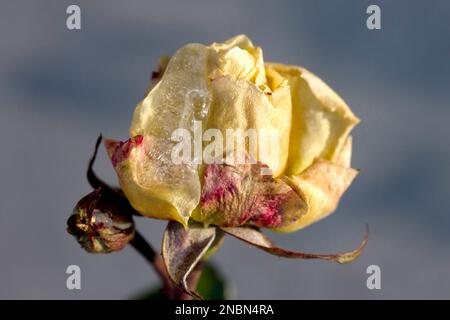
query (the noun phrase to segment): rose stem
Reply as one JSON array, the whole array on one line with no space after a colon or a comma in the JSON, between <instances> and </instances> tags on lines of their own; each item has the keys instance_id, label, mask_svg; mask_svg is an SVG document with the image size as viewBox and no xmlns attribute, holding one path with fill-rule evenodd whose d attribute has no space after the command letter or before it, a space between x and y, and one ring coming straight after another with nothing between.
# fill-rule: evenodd
<instances>
[{"instance_id":1,"label":"rose stem","mask_svg":"<svg viewBox=\"0 0 450 320\"><path fill-rule=\"evenodd\" d=\"M162 262L161 256L155 252L153 248L142 236L137 230L134 238L130 243L134 248L137 251L151 264L165 285L166 285L169 279L166 271Z\"/></svg>"}]
</instances>

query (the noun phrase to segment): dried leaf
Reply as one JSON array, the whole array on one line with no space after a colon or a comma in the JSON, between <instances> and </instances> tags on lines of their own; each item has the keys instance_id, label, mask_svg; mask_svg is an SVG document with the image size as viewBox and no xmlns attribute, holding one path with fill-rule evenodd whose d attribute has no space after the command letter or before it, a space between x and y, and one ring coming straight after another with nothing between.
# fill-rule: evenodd
<instances>
[{"instance_id":1,"label":"dried leaf","mask_svg":"<svg viewBox=\"0 0 450 320\"><path fill-rule=\"evenodd\" d=\"M223 227L222 230L229 234L254 246L274 255L288 258L311 259L331 260L341 264L352 262L360 255L366 244L368 239L368 227L367 227L365 236L363 240L355 250L341 253L331 254L322 254L310 253L296 252L288 250L275 246L269 238L263 234L258 229L251 227Z\"/></svg>"},{"instance_id":2,"label":"dried leaf","mask_svg":"<svg viewBox=\"0 0 450 320\"><path fill-rule=\"evenodd\" d=\"M164 233L162 245L162 255L166 269L172 281L184 290L189 294L197 298L201 298L198 294L194 292L188 287L187 280L191 272L195 266L205 254L212 244L216 235L216 227L209 227L205 228L198 224L194 224L186 229L178 222L171 221L168 224Z\"/></svg>"}]
</instances>

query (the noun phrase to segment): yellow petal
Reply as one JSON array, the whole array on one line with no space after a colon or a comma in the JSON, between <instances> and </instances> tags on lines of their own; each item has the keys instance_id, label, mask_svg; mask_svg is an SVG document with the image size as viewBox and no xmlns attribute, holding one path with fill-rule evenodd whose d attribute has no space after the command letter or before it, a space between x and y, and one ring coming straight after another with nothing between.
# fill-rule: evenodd
<instances>
[{"instance_id":1,"label":"yellow petal","mask_svg":"<svg viewBox=\"0 0 450 320\"><path fill-rule=\"evenodd\" d=\"M143 100L138 105L134 113L130 130L131 137L140 135L144 136L149 151L160 148L162 153L160 160L156 161L159 157L154 151L154 157L150 158L144 155L133 153L129 160L122 166L116 169L121 177L121 185L133 206L144 215L165 219L174 219L185 224L192 211L198 205L200 193L200 184L196 165L176 165L171 162L170 151L174 145L171 138L174 131L181 128L186 129L193 133L193 126L194 120L201 121L207 112L209 105L208 72L207 68L208 50L206 46L198 44L188 44L180 49L173 55L165 68L162 77Z\"/></svg>"},{"instance_id":2,"label":"yellow petal","mask_svg":"<svg viewBox=\"0 0 450 320\"><path fill-rule=\"evenodd\" d=\"M119 178L119 182L126 196L134 208L143 215L154 218L178 221L186 226L191 212L198 205L200 194L200 184L196 169L186 165L174 165L171 159L171 152L173 144L164 139L148 136L138 136L123 143L105 139L105 145Z\"/></svg>"},{"instance_id":3,"label":"yellow petal","mask_svg":"<svg viewBox=\"0 0 450 320\"><path fill-rule=\"evenodd\" d=\"M134 113L130 130L131 137L140 135L144 136L146 141L149 139L161 142L162 147L170 145L173 132L181 128L189 130L194 135L193 121L202 121L203 131L209 128L206 124L206 115L210 119L209 113L214 89L210 82L217 77L227 76L236 81L243 81L248 84L265 80L261 48L255 48L249 39L244 36L237 36L221 44L213 44L209 46L198 44L189 44L179 49L169 60L162 61L162 77L142 101L138 105ZM183 190L179 192L180 186L172 184L168 178L164 189L150 178L140 178L139 176L150 176L138 164L127 167L129 173L124 175L121 182L124 189L137 195L134 200L134 205L145 211L149 215L153 215L151 202L156 198L168 203L176 208L181 216L189 215L194 207L193 202L198 201L200 190L200 184L196 166L189 166L190 174L189 179L197 177L197 183L191 181L189 187L194 189L187 195L188 199L181 201ZM216 128L247 129L247 125L243 127L238 123L221 123L220 119L216 119L219 123L212 127ZM245 85L237 91L228 93L247 96L251 95L247 92L254 90L264 99L264 95L253 83L253 90L247 90ZM285 99L290 107L289 91L285 90L285 95L278 91L273 98L276 104L281 104L281 100ZM248 116L242 113L237 115L235 113L245 112L236 108L226 112L231 115L235 114L241 120ZM256 111L259 115L258 125L268 119L272 122L271 117L262 118L262 111ZM143 196L151 189L153 190L150 198ZM150 168L157 168L160 163L151 163ZM256 129L254 125L255 121L250 120L249 126ZM136 163L146 163L145 159L137 159ZM165 189L173 191L173 195L165 194ZM171 208L169 216L176 216ZM273 109L269 102L265 102L266 106ZM218 107L225 107L220 101ZM136 181L140 179L144 179L145 183ZM250 110L250 106L246 106L245 110ZM287 154L287 147L283 153ZM289 138L286 133L284 138ZM283 162L284 167L287 157Z\"/></svg>"},{"instance_id":4,"label":"yellow petal","mask_svg":"<svg viewBox=\"0 0 450 320\"><path fill-rule=\"evenodd\" d=\"M330 161L334 158L345 142L350 131L359 121L344 101L318 77L303 68L279 64L265 64L274 69L290 83L293 103L292 128L290 139L289 159L285 174L292 175L297 175L310 165L316 157Z\"/></svg>"},{"instance_id":5,"label":"yellow petal","mask_svg":"<svg viewBox=\"0 0 450 320\"><path fill-rule=\"evenodd\" d=\"M177 51L171 58L161 79L149 93L138 105L134 113L130 130L131 136L142 135L150 135L169 140L173 131L179 128L192 129L192 121L196 119L200 121L203 115L207 110L208 106L203 103L209 101L206 99L195 99L204 93L208 94L208 72L207 68L208 50L204 45L198 44L188 44Z\"/></svg>"},{"instance_id":6,"label":"yellow petal","mask_svg":"<svg viewBox=\"0 0 450 320\"><path fill-rule=\"evenodd\" d=\"M270 167L275 177L283 172L286 164L289 148L289 138L291 122L291 100L288 86L277 88L271 95L267 95L254 84L243 80L236 80L227 75L211 81L212 101L207 127L219 129L227 141L224 149L226 154L234 150L236 146L227 139L226 129L232 129L253 130L256 134L256 150L246 144L246 151L253 157Z\"/></svg>"},{"instance_id":7,"label":"yellow petal","mask_svg":"<svg viewBox=\"0 0 450 320\"><path fill-rule=\"evenodd\" d=\"M335 156L332 160L335 163L345 167L351 167L352 147L352 137L350 136L349 135L339 151L337 152Z\"/></svg>"},{"instance_id":8,"label":"yellow petal","mask_svg":"<svg viewBox=\"0 0 450 320\"><path fill-rule=\"evenodd\" d=\"M237 80L245 80L253 82L258 86L265 83L265 71L262 52L261 48L254 46L249 38L244 35L238 35L222 43L214 43L209 47L210 51L209 63L210 73L210 78L214 79L218 77L227 75Z\"/></svg>"},{"instance_id":9,"label":"yellow petal","mask_svg":"<svg viewBox=\"0 0 450 320\"><path fill-rule=\"evenodd\" d=\"M325 160L315 160L311 165L298 176L284 177L285 181L295 190L306 203L308 208L306 213L300 217L298 221L284 228L277 229L274 231L287 232L291 232L305 227L326 217L335 210L341 197L356 176L358 172L357 170L347 167Z\"/></svg>"}]
</instances>

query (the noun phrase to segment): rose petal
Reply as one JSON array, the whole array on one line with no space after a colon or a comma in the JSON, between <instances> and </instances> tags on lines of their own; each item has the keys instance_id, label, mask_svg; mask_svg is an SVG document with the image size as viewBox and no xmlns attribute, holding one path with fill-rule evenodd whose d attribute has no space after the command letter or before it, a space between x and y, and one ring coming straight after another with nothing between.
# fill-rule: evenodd
<instances>
[{"instance_id":1,"label":"rose petal","mask_svg":"<svg viewBox=\"0 0 450 320\"><path fill-rule=\"evenodd\" d=\"M188 165L174 164L171 158L173 144L164 139L148 136L137 136L124 142L120 142L105 139L104 143L118 176L123 191L133 207L143 215L155 218L169 220L175 220L186 225L192 211L198 205L200 194L200 183L196 169Z\"/></svg>"},{"instance_id":2,"label":"rose petal","mask_svg":"<svg viewBox=\"0 0 450 320\"><path fill-rule=\"evenodd\" d=\"M213 224L221 226L239 226L247 224L267 228L280 228L287 227L299 220L306 211L306 204L296 192L286 183L280 179L275 179L270 175L263 174L263 170L268 167L258 162L254 164L249 163L240 165L216 164L208 165L204 171L202 192L200 200L200 210L193 213L193 219L208 224Z\"/></svg>"},{"instance_id":3,"label":"rose petal","mask_svg":"<svg viewBox=\"0 0 450 320\"><path fill-rule=\"evenodd\" d=\"M246 80L254 83L258 86L265 83L265 71L261 47L255 47L249 38L244 35L238 35L222 43L214 43L209 46L209 50L210 78L213 79L223 76L229 76L236 80Z\"/></svg>"},{"instance_id":4,"label":"rose petal","mask_svg":"<svg viewBox=\"0 0 450 320\"><path fill-rule=\"evenodd\" d=\"M279 87L268 95L253 83L242 80L236 80L229 76L223 76L212 81L211 85L212 95L212 103L208 118L207 127L219 130L226 141L224 153L228 154L236 150L236 143L227 136L227 130L232 129L236 135L239 130L246 133L254 133L255 138L246 139L245 150L255 159L268 165L273 172L275 177L279 176L284 170L287 162L289 151L289 140L291 124L291 114L292 110L290 90L288 86ZM251 139L257 142L254 148L250 143ZM230 137L236 141L238 138Z\"/></svg>"},{"instance_id":5,"label":"rose petal","mask_svg":"<svg viewBox=\"0 0 450 320\"><path fill-rule=\"evenodd\" d=\"M197 105L194 100L194 95L208 93L208 72L207 65L208 52L206 46L199 44L188 44L179 49L171 58L161 79L142 101L137 106L134 113L130 130L131 136L144 135L150 135L170 141L171 136L174 131L179 128L192 129L192 120L198 117L203 108L208 110L208 106ZM207 98L203 101L207 102Z\"/></svg>"},{"instance_id":6,"label":"rose petal","mask_svg":"<svg viewBox=\"0 0 450 320\"><path fill-rule=\"evenodd\" d=\"M335 156L332 160L332 162L345 167L351 167L352 147L352 137L348 136L345 142L341 148L339 152L337 152Z\"/></svg>"},{"instance_id":7,"label":"rose petal","mask_svg":"<svg viewBox=\"0 0 450 320\"><path fill-rule=\"evenodd\" d=\"M275 229L275 231L286 232L290 232L298 230L307 226L324 218L333 212L336 208L340 199L358 173L357 170L339 165L330 161L322 160L315 160L310 166L299 175L294 177L285 177L284 181L290 185L300 196L307 203L307 212L299 218L296 222L285 227Z\"/></svg>"},{"instance_id":8,"label":"rose petal","mask_svg":"<svg viewBox=\"0 0 450 320\"><path fill-rule=\"evenodd\" d=\"M292 128L290 139L289 157L286 175L297 175L311 164L316 157L327 160L332 160L345 142L350 131L359 121L344 101L327 85L315 75L305 69L299 67L279 64L266 64L267 69L273 69L287 79L291 88L291 93L293 101Z\"/></svg>"}]
</instances>

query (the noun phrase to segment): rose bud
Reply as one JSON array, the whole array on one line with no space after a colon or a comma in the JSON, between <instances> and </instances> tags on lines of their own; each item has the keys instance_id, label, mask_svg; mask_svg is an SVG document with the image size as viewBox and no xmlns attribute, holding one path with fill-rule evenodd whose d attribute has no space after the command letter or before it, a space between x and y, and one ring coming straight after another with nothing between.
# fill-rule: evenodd
<instances>
[{"instance_id":1,"label":"rose bud","mask_svg":"<svg viewBox=\"0 0 450 320\"><path fill-rule=\"evenodd\" d=\"M135 231L134 224L132 217L128 215L120 213L118 208L114 205L114 201L107 201L106 197L102 194L102 189L100 188L85 196L78 202L67 222L67 231L72 235L85 250L91 253L108 253L121 250L133 239Z\"/></svg>"}]
</instances>

